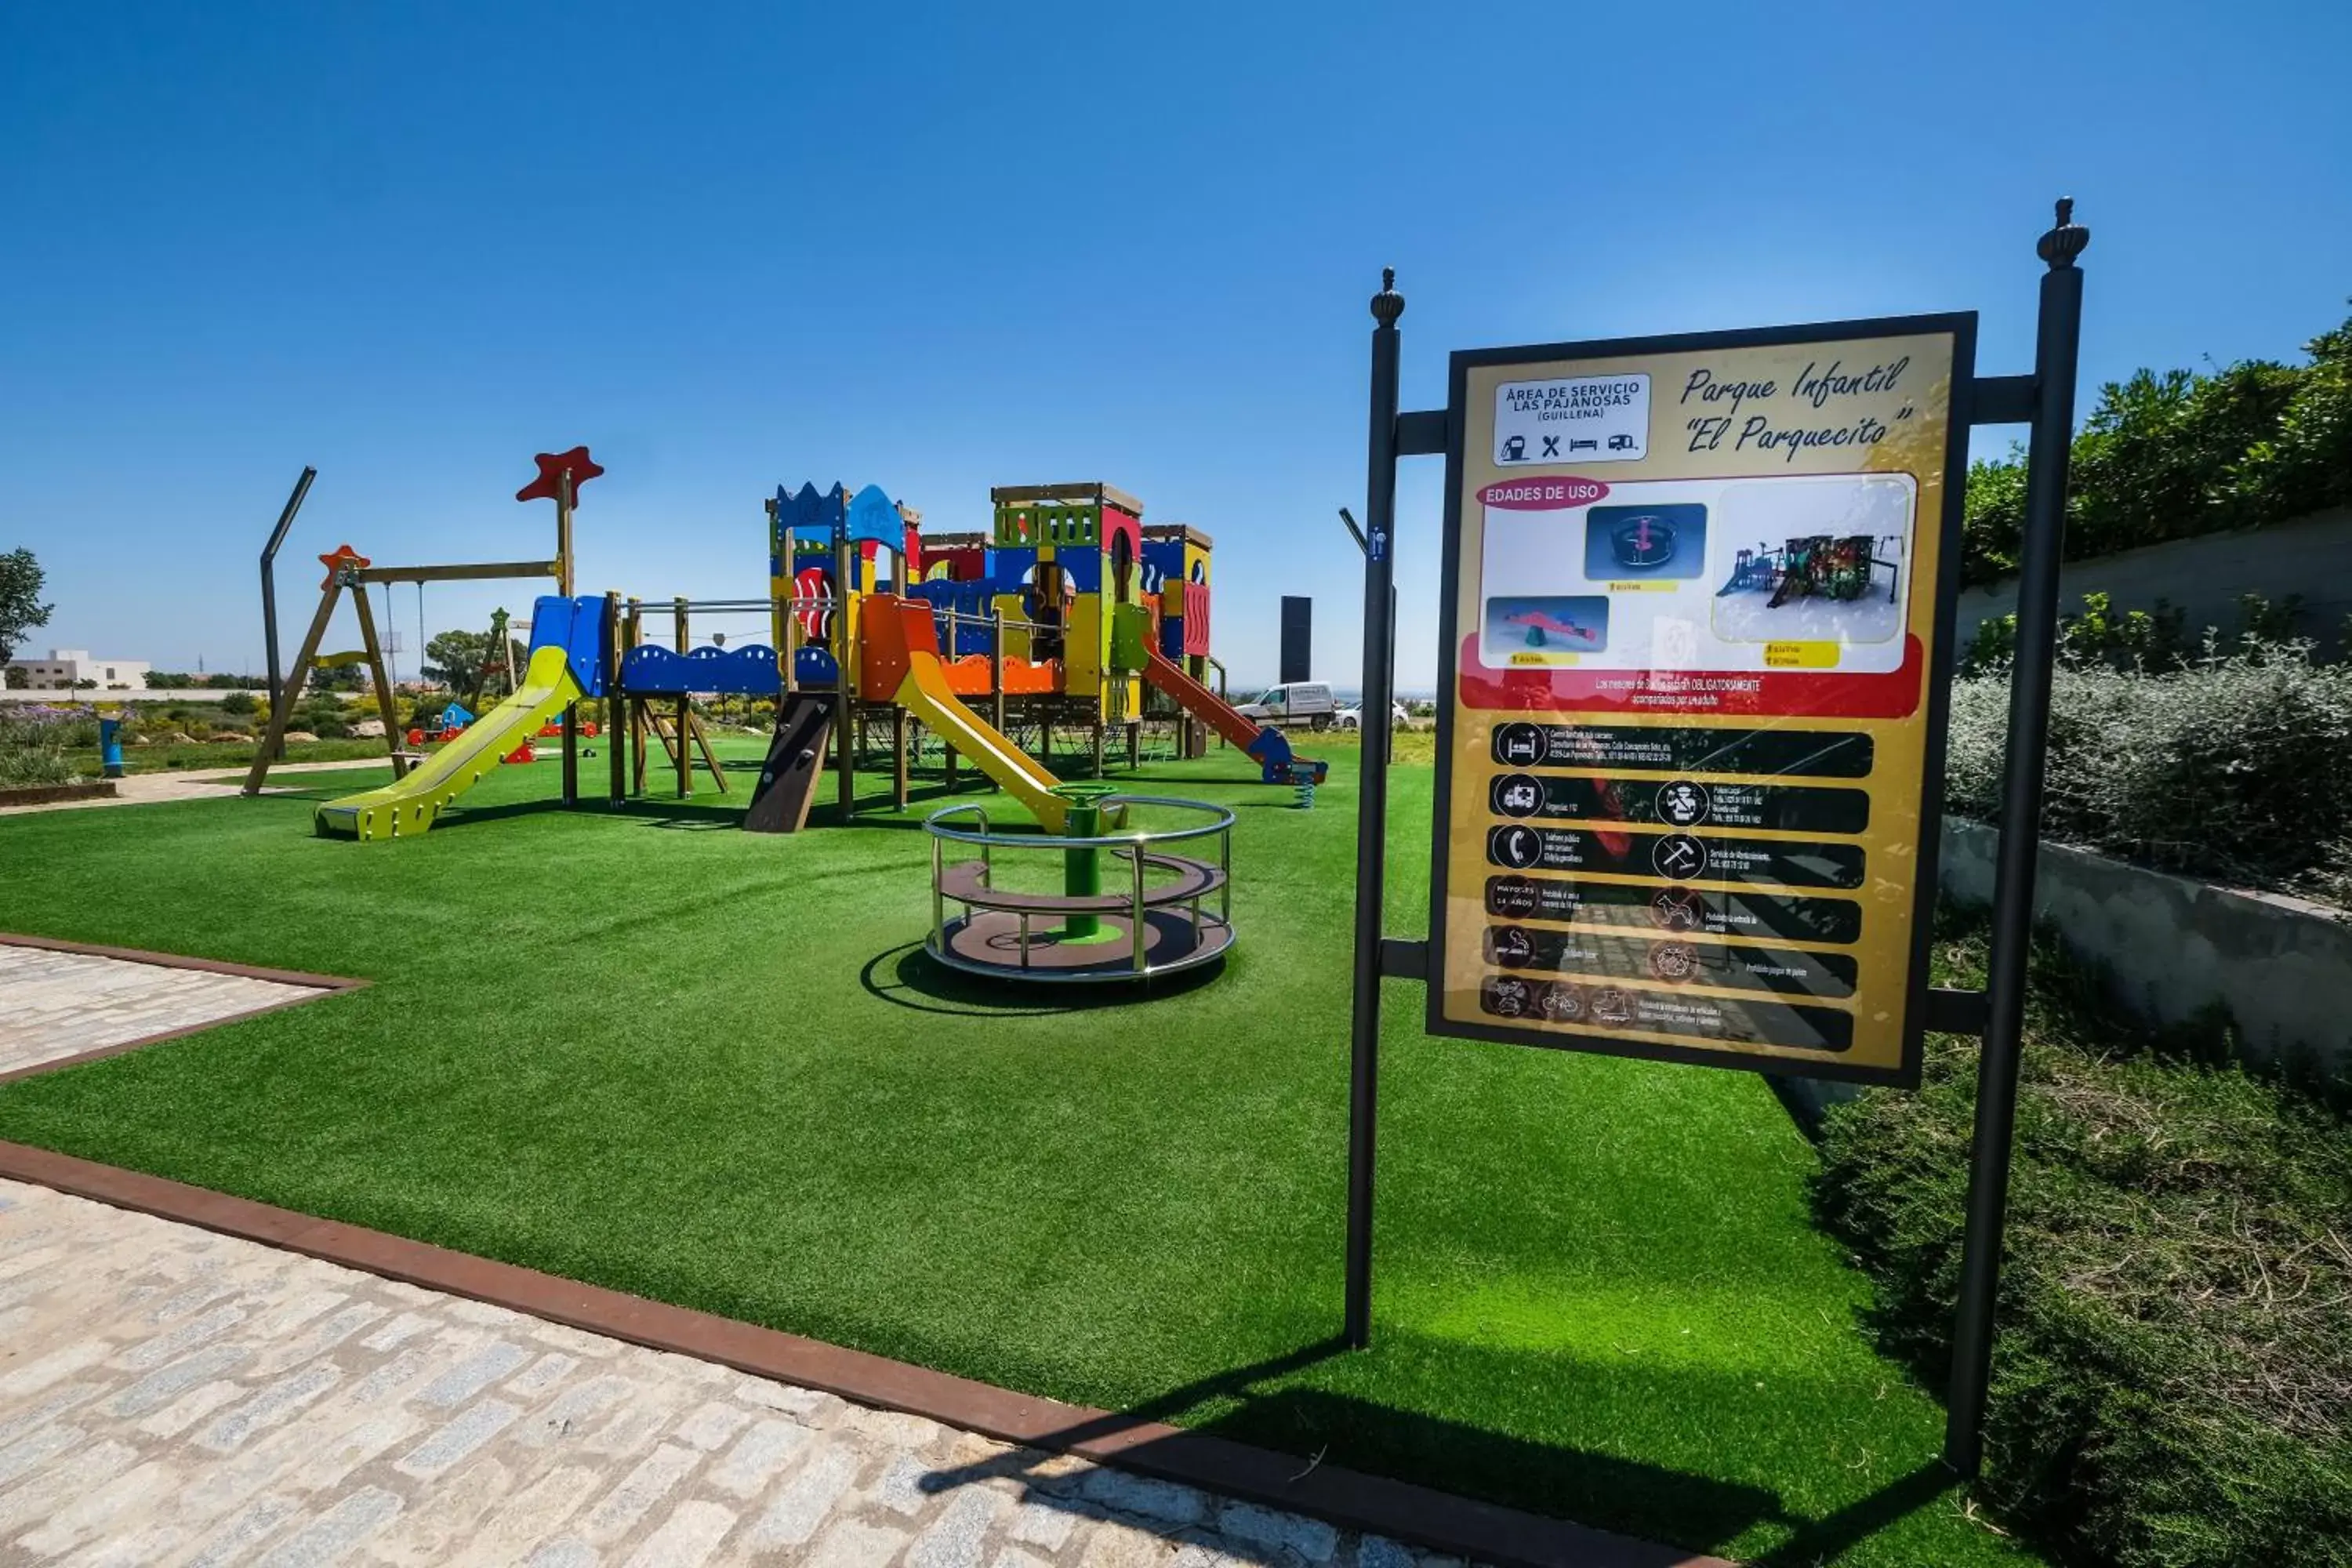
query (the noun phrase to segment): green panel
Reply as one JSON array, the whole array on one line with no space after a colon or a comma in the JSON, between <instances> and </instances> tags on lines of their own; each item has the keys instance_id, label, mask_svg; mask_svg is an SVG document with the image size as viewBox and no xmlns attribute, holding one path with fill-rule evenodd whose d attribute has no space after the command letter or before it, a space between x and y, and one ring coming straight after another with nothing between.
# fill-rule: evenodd
<instances>
[{"instance_id":1,"label":"green panel","mask_svg":"<svg viewBox=\"0 0 2352 1568\"><path fill-rule=\"evenodd\" d=\"M1139 670L1146 666L1145 651L1150 644L1151 632L1151 616L1148 606L1139 605L1118 605L1114 606L1115 614L1112 633L1112 668L1122 670Z\"/></svg>"}]
</instances>

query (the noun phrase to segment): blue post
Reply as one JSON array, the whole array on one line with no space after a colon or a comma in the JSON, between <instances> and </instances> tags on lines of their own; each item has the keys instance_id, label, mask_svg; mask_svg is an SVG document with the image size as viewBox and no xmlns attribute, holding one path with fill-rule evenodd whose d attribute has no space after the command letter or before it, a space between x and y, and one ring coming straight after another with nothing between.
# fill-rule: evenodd
<instances>
[{"instance_id":1,"label":"blue post","mask_svg":"<svg viewBox=\"0 0 2352 1568\"><path fill-rule=\"evenodd\" d=\"M100 717L100 744L103 776L111 779L124 777L124 767L119 733L121 721L115 718Z\"/></svg>"}]
</instances>

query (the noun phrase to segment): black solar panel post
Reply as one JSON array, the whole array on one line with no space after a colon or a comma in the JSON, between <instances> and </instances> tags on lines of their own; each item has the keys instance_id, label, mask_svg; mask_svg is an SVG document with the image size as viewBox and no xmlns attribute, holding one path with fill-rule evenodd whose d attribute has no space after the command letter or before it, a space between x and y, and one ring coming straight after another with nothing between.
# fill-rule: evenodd
<instances>
[{"instance_id":1,"label":"black solar panel post","mask_svg":"<svg viewBox=\"0 0 2352 1568\"><path fill-rule=\"evenodd\" d=\"M1311 645L1312 598L1286 595L1280 601L1280 653L1278 679L1282 684L1313 679Z\"/></svg>"}]
</instances>

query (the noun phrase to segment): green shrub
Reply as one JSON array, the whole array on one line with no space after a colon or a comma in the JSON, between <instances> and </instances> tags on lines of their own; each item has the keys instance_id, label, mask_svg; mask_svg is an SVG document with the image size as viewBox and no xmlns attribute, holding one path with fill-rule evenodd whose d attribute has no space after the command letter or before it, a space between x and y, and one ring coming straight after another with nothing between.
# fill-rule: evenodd
<instances>
[{"instance_id":1,"label":"green shrub","mask_svg":"<svg viewBox=\"0 0 2352 1568\"><path fill-rule=\"evenodd\" d=\"M2063 662L2053 676L2043 829L2052 837L2180 873L2312 890L2333 896L2352 878L2352 668L2314 662L2309 644L2244 638L2231 647L2210 640L2191 663L2172 671L2120 669L2092 660ZM2009 698L2006 671L1997 670L1954 682L1946 777L1948 809L1988 821L1999 820Z\"/></svg>"},{"instance_id":2,"label":"green shrub","mask_svg":"<svg viewBox=\"0 0 2352 1568\"><path fill-rule=\"evenodd\" d=\"M0 788L32 787L74 782L79 773L68 752L78 749L85 731L95 744L96 725L86 710L53 709L41 704L18 710L0 710Z\"/></svg>"},{"instance_id":3,"label":"green shrub","mask_svg":"<svg viewBox=\"0 0 2352 1568\"><path fill-rule=\"evenodd\" d=\"M2175 538L2282 521L2352 500L2352 321L2307 342L2308 364L2245 360L2208 374L2142 369L2122 382L2106 384L2072 446L2065 550L2067 559L2086 559ZM2001 459L1971 463L1967 479L1961 574L1964 584L1990 583L2015 572L2023 521L2024 461L2021 447Z\"/></svg>"},{"instance_id":4,"label":"green shrub","mask_svg":"<svg viewBox=\"0 0 2352 1568\"><path fill-rule=\"evenodd\" d=\"M260 703L252 693L245 691L232 691L223 697L218 705L223 713L236 716L249 716L259 710Z\"/></svg>"},{"instance_id":5,"label":"green shrub","mask_svg":"<svg viewBox=\"0 0 2352 1568\"><path fill-rule=\"evenodd\" d=\"M2114 1024L2091 975L2040 948L2021 1091L1983 1490L1999 1512L2074 1561L2146 1568L2352 1563L2352 1131L2314 1101L2238 1071L2171 1060ZM1823 1222L1853 1249L1877 1285L1873 1324L1884 1344L1937 1385L1948 1376L1978 1058L1975 1040L1932 1036L1920 1092L1872 1092L1826 1116L1815 1202ZM1948 925L1937 935L1945 978L1982 984L1982 928Z\"/></svg>"}]
</instances>

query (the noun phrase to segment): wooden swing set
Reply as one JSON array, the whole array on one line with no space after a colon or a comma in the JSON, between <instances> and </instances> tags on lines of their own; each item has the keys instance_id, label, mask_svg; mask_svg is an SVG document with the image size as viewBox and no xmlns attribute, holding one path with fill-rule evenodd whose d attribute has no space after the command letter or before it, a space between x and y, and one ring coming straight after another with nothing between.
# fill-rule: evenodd
<instances>
[{"instance_id":1,"label":"wooden swing set","mask_svg":"<svg viewBox=\"0 0 2352 1568\"><path fill-rule=\"evenodd\" d=\"M369 670L395 778L404 777L424 755L405 749L367 587L379 584L441 582L553 578L558 595L569 597L573 592L572 515L577 484L604 473L583 445L562 454L538 454L539 478L518 492L516 500L551 499L556 502L556 551L553 560L378 567L347 543L318 558L328 569L319 605L271 711L269 724L241 791L252 796L261 790L290 722L293 709L313 670L364 664ZM340 600L350 593L362 644L357 649L323 653L319 651ZM564 725L565 778L575 776L575 727L567 710ZM494 639L505 642L504 626L494 621ZM510 647L506 655L509 682L512 678ZM486 657L481 679L487 681L490 660Z\"/></svg>"}]
</instances>

